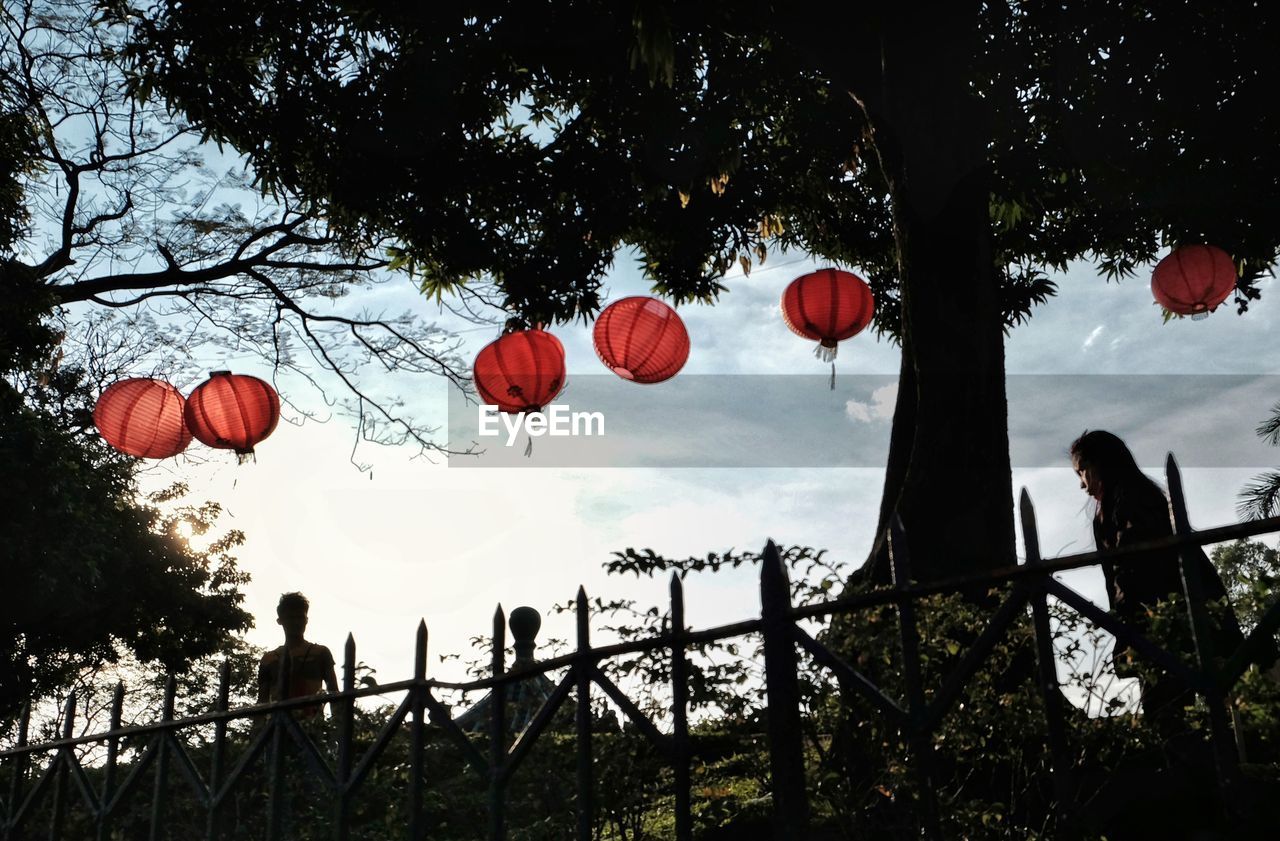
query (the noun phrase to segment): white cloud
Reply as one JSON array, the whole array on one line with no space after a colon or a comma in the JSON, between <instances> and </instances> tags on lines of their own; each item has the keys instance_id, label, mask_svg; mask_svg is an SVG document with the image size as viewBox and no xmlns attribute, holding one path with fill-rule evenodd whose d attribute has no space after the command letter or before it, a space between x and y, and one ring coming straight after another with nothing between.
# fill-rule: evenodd
<instances>
[{"instance_id":1,"label":"white cloud","mask_svg":"<svg viewBox=\"0 0 1280 841\"><path fill-rule=\"evenodd\" d=\"M1105 325L1097 325L1092 331L1082 344L1082 350L1087 351L1092 347L1094 343L1105 329Z\"/></svg>"},{"instance_id":2,"label":"white cloud","mask_svg":"<svg viewBox=\"0 0 1280 841\"><path fill-rule=\"evenodd\" d=\"M846 403L845 410L846 415L852 420L865 423L871 423L871 417L869 405L851 399Z\"/></svg>"},{"instance_id":3,"label":"white cloud","mask_svg":"<svg viewBox=\"0 0 1280 841\"><path fill-rule=\"evenodd\" d=\"M869 401L865 403L854 400L847 401L845 408L846 416L855 422L870 423L874 420L888 420L892 418L897 397L897 383L893 383L874 390Z\"/></svg>"}]
</instances>

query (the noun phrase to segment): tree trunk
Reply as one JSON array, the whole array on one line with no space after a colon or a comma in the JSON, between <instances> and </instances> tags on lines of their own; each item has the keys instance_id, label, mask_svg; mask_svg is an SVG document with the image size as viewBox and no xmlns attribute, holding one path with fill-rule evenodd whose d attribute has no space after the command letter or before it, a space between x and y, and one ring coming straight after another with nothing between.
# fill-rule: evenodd
<instances>
[{"instance_id":1,"label":"tree trunk","mask_svg":"<svg viewBox=\"0 0 1280 841\"><path fill-rule=\"evenodd\" d=\"M930 580L1014 563L1015 556L1002 323L999 295L1000 274L994 264L989 216L989 167L986 154L987 122L982 102L969 91L975 57L980 49L977 4L948 3L894 15L882 28L882 100L871 114L875 141L891 190L902 297L902 367L878 532L882 536L896 513L903 521L915 579ZM886 582L889 572L883 537L874 546L868 569L872 582Z\"/></svg>"}]
</instances>

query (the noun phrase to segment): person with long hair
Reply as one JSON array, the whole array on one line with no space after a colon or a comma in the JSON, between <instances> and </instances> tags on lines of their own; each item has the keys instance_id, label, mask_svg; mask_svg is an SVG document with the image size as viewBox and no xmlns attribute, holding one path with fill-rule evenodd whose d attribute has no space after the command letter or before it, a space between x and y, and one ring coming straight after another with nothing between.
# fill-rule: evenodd
<instances>
[{"instance_id":1,"label":"person with long hair","mask_svg":"<svg viewBox=\"0 0 1280 841\"><path fill-rule=\"evenodd\" d=\"M1174 534L1168 500L1160 487L1141 471L1127 445L1117 435L1101 430L1086 431L1070 446L1071 461L1080 479L1081 487L1097 503L1093 527L1097 550L1121 549ZM1161 602L1183 592L1178 550L1167 550L1147 559L1118 564L1105 560L1101 562L1111 611L1144 636L1150 631L1150 613ZM1140 691L1143 713L1166 740L1189 728L1184 709L1195 700L1191 689L1178 676L1155 667L1154 677L1144 680ZM1214 566L1199 548L1194 546L1190 557L1199 570L1204 599L1222 606L1210 613L1213 629L1208 642L1216 658L1230 657L1243 641L1242 632L1228 601L1226 589ZM1113 658L1119 675L1134 674L1126 665L1130 653L1118 643Z\"/></svg>"}]
</instances>

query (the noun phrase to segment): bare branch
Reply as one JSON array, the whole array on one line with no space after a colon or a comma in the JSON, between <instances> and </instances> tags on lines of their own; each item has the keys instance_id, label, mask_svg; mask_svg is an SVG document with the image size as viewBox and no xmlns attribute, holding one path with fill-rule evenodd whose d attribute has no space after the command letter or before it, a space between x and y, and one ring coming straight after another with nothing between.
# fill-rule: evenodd
<instances>
[{"instance_id":1,"label":"bare branch","mask_svg":"<svg viewBox=\"0 0 1280 841\"><path fill-rule=\"evenodd\" d=\"M21 251L59 305L92 304L98 314L76 315L85 330L132 335L131 353L111 352L125 369L148 366L173 373L208 369L212 359L229 360L251 353L314 389L326 405L355 423L355 442L412 443L426 452L450 452L431 439L436 432L401 412L387 376L431 375L463 390L471 387L454 338L414 315L388 316L332 306L355 291L391 280L383 241L355 245L335 240L326 221L286 191L267 196L252 187L252 175L242 164L217 174L198 139L201 128L176 121L159 102L128 99L119 48L125 32L93 21L86 7L43 0L21 3L25 18L5 14L0 81L36 119L45 169L31 174L25 186L35 227ZM497 320L479 315L490 303L482 292L468 292L457 304L464 316L486 324ZM302 399L281 395L304 418L316 417ZM383 380L369 379L368 371L383 372Z\"/></svg>"}]
</instances>

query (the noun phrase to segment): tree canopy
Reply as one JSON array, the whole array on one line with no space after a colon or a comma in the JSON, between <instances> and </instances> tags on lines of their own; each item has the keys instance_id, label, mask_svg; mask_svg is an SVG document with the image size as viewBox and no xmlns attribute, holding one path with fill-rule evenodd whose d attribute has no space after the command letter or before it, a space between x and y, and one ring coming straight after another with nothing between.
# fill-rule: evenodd
<instances>
[{"instance_id":1,"label":"tree canopy","mask_svg":"<svg viewBox=\"0 0 1280 841\"><path fill-rule=\"evenodd\" d=\"M357 438L390 444L410 443L429 453L443 449L430 425L399 410L397 398L370 384L372 370L395 371L406 389L418 378L462 380L454 337L415 315L356 308L350 294L394 278L383 271L389 262L382 239L338 243L323 219L303 209L294 194L282 189L267 197L250 187L243 161L202 142L203 129L156 104L128 97L122 53L128 29L103 21L87 0L19 0L5 5L0 41L0 81L3 91L0 143L6 153L0 188L6 242L1 282L8 305L0 315L5 340L15 349L39 344L26 333L42 323L65 335L85 326L93 312L112 312L156 351L123 373L167 375L183 386L221 360L253 363L296 382L283 396L296 416L346 415L355 423Z\"/></svg>"},{"instance_id":2,"label":"tree canopy","mask_svg":"<svg viewBox=\"0 0 1280 841\"><path fill-rule=\"evenodd\" d=\"M240 606L246 575L237 568L232 552L244 536L232 530L202 549L192 548L186 535L207 532L220 512L216 505L173 507L181 488L149 500L137 499L136 460L112 451L97 435L87 432L92 396L77 365L67 365L54 372L44 371L22 378L20 389L0 380L0 516L5 541L3 571L4 608L0 623L0 719L8 716L18 704L60 689L83 668L114 661L128 651L143 662L174 670L222 649L230 632L247 630L252 620Z\"/></svg>"},{"instance_id":3,"label":"tree canopy","mask_svg":"<svg viewBox=\"0 0 1280 841\"><path fill-rule=\"evenodd\" d=\"M902 343L903 364L880 523L902 516L926 576L1014 560L1002 334L1054 291L1046 273L1084 257L1110 277L1126 276L1171 244L1208 240L1231 253L1241 271L1235 302L1243 311L1280 247L1279 116L1268 105L1277 70L1266 57L1280 32L1280 13L1267 4L1150 3L1102 0L1060 6L1035 3L756 4L571 2L410 5L379 0L202 4L115 1L109 14L132 27L133 91L140 98L154 94L248 156L263 187L295 191L348 243L392 236L399 265L412 269L430 293L491 277L511 314L528 322L567 321L596 311L602 279L621 247L634 247L656 291L679 301L714 300L731 265L757 266L773 247L797 247L866 272L878 298L876 327Z\"/></svg>"},{"instance_id":4,"label":"tree canopy","mask_svg":"<svg viewBox=\"0 0 1280 841\"><path fill-rule=\"evenodd\" d=\"M897 284L889 182L900 159L921 152L905 107L880 92L879 56L900 27L927 33L934 23L907 4L901 14L873 5L822 14L804 4L785 16L767 4L639 4L605 2L470 4L428 9L369 0L353 3L111 4L114 12L135 25L136 92L159 91L167 101L249 155L264 187L299 190L351 237L392 234L429 286L493 275L517 314L562 320L595 311L600 280L619 246L637 245L648 276L675 299L713 298L728 267L770 245L796 245L868 268L885 294ZM1276 176L1267 158L1279 128L1264 103L1272 73L1254 50L1271 42L1277 22L1262 8L1121 2L1078 3L1066 12L1026 3L958 4L952 52L975 48L962 56L911 56L931 76L953 57L966 63L969 94L954 117L977 123L986 148L967 167L991 166L991 226L1006 284L1005 314L1015 319L1048 290L1035 272L1092 254L1110 275L1128 274L1169 242L1206 239L1229 249L1244 266L1242 296L1274 261ZM922 195L949 186L920 178L914 188ZM892 312L882 312L881 328L894 332Z\"/></svg>"}]
</instances>

